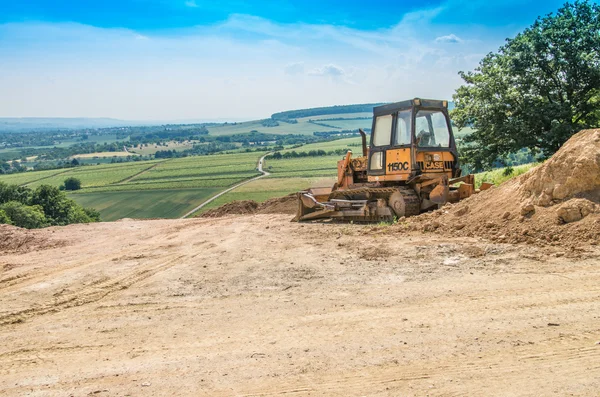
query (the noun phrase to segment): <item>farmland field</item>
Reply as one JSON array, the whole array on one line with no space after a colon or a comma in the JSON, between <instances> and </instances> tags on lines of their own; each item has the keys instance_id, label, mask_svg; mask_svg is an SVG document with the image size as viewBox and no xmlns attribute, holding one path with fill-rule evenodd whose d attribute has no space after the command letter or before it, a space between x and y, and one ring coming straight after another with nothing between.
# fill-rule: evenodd
<instances>
[{"instance_id":1,"label":"farmland field","mask_svg":"<svg viewBox=\"0 0 600 397\"><path fill-rule=\"evenodd\" d=\"M360 153L362 149L361 148L361 137L352 137L350 138L346 138L329 141L307 144L297 148L281 150L281 154L294 150L298 152L307 152L311 150L319 150L330 151L340 149L351 149L355 153Z\"/></svg>"},{"instance_id":2,"label":"farmland field","mask_svg":"<svg viewBox=\"0 0 600 397\"><path fill-rule=\"evenodd\" d=\"M112 191L89 193L70 194L71 198L85 207L91 207L100 210L102 221L112 221L124 218L176 218L190 210L221 190L220 188L206 188L204 189L167 189L140 191Z\"/></svg>"},{"instance_id":3,"label":"farmland field","mask_svg":"<svg viewBox=\"0 0 600 397\"><path fill-rule=\"evenodd\" d=\"M182 151L188 149L192 149L195 144L199 142L195 141L189 141L181 142L169 141L163 145L149 144L148 146L140 145L127 149L132 153L144 155L152 155L159 151L169 150Z\"/></svg>"},{"instance_id":4,"label":"farmland field","mask_svg":"<svg viewBox=\"0 0 600 397\"><path fill-rule=\"evenodd\" d=\"M308 157L292 158L288 159L272 160L266 160L263 166L276 177L331 177L336 175L337 162L342 157L338 155L328 155L330 156Z\"/></svg>"},{"instance_id":5,"label":"farmland field","mask_svg":"<svg viewBox=\"0 0 600 397\"><path fill-rule=\"evenodd\" d=\"M262 154L254 152L225 155L198 156L164 160L145 161L80 167L47 171L30 172L0 176L0 182L24 185L33 188L43 184L58 186L62 185L67 177L76 177L82 181L82 189L68 195L83 205L99 209L103 220L114 220L123 217L177 217L182 215L215 194L239 182L253 177L259 174L256 170L256 162Z\"/></svg>"},{"instance_id":6,"label":"farmland field","mask_svg":"<svg viewBox=\"0 0 600 397\"><path fill-rule=\"evenodd\" d=\"M156 161L148 161L144 162L136 162L80 167L69 169L65 172L55 176L29 183L27 186L34 188L42 184L49 184L55 186L60 186L67 177L74 177L80 179L83 188L99 186L104 186L118 183L134 175L147 169L157 163Z\"/></svg>"},{"instance_id":7,"label":"farmland field","mask_svg":"<svg viewBox=\"0 0 600 397\"><path fill-rule=\"evenodd\" d=\"M20 173L5 175L0 175L0 182L3 182L7 184L14 184L21 185L31 183L36 181L41 180L47 179L64 173L70 169L56 169L54 170L39 171L33 172Z\"/></svg>"},{"instance_id":8,"label":"farmland field","mask_svg":"<svg viewBox=\"0 0 600 397\"><path fill-rule=\"evenodd\" d=\"M99 152L91 153L79 154L72 156L72 157L80 159L107 158L116 157L120 157L135 156L138 154L122 151L118 152Z\"/></svg>"}]
</instances>

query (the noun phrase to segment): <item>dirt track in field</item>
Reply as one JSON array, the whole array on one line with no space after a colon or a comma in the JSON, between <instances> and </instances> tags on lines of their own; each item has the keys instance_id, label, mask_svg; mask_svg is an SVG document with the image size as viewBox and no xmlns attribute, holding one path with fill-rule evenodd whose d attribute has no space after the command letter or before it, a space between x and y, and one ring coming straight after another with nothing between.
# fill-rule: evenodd
<instances>
[{"instance_id":1,"label":"dirt track in field","mask_svg":"<svg viewBox=\"0 0 600 397\"><path fill-rule=\"evenodd\" d=\"M418 233L407 234L369 226L289 223L289 216L270 214L208 219L133 221L72 226L29 232L30 241L0 256L0 395L17 396L161 396L165 395L214 396L312 396L557 395L596 396L600 386L600 249L591 247L566 252L559 247L540 248ZM32 238L44 242L41 246L31 245Z\"/></svg>"}]
</instances>

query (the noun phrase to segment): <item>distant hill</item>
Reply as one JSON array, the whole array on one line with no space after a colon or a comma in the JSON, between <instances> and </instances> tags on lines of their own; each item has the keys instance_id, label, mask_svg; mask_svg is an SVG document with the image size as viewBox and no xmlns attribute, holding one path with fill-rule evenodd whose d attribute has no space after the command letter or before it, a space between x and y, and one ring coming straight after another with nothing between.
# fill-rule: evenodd
<instances>
[{"instance_id":1,"label":"distant hill","mask_svg":"<svg viewBox=\"0 0 600 397\"><path fill-rule=\"evenodd\" d=\"M39 131L48 131L66 129L91 129L136 126L152 126L168 124L207 124L231 126L231 121L235 125L256 123L263 127L268 126L265 120L257 120L242 122L237 121L233 114L228 124L222 119L211 120L203 119L194 120L148 121L134 121L109 118L40 118L36 117L14 118L0 118L0 132ZM296 122L296 119L318 116L356 114L365 118L365 113L372 114L373 108L386 103L371 103L365 104L340 105L325 107L292 110L271 114L271 120L287 122ZM454 108L454 103L449 101L449 109ZM345 118L353 116L342 116Z\"/></svg>"},{"instance_id":2,"label":"distant hill","mask_svg":"<svg viewBox=\"0 0 600 397\"><path fill-rule=\"evenodd\" d=\"M0 118L0 131L21 131L25 130L34 131L65 129L98 128L104 128L137 125L143 124L129 121L107 118L43 118L30 117L26 118Z\"/></svg>"},{"instance_id":3,"label":"distant hill","mask_svg":"<svg viewBox=\"0 0 600 397\"><path fill-rule=\"evenodd\" d=\"M384 103L370 103L368 104L338 105L334 106L313 108L293 110L275 113L271 116L272 119L282 121L291 120L299 118L335 114L358 113L371 113L374 107L386 104ZM454 102L450 101L448 104L448 109L451 110L454 108Z\"/></svg>"},{"instance_id":4,"label":"distant hill","mask_svg":"<svg viewBox=\"0 0 600 397\"><path fill-rule=\"evenodd\" d=\"M286 111L273 114L271 118L275 120L280 120L282 121L306 117L334 114L356 113L373 112L373 107L381 105L384 103L372 103L370 104L337 105L336 106L312 108Z\"/></svg>"}]
</instances>

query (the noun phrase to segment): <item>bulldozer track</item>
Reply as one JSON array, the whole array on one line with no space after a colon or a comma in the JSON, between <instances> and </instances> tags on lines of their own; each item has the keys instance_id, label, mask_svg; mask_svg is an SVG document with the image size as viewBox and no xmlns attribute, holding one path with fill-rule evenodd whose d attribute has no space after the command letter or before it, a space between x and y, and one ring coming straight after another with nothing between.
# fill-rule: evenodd
<instances>
[{"instance_id":1,"label":"bulldozer track","mask_svg":"<svg viewBox=\"0 0 600 397\"><path fill-rule=\"evenodd\" d=\"M399 187L392 187L374 188L368 187L344 190L338 190L334 191L330 194L329 199L352 199L357 196L366 196L370 199L377 199L382 198L387 200L394 192L400 191L405 201L406 209L406 216L410 216L419 215L421 203L418 195L412 188L401 186ZM359 219L351 219L354 221Z\"/></svg>"}]
</instances>

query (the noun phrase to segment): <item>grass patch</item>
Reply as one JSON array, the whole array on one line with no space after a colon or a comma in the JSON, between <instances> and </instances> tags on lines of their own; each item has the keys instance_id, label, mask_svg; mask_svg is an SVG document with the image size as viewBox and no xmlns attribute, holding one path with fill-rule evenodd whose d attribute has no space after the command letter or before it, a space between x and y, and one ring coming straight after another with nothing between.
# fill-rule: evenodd
<instances>
[{"instance_id":1,"label":"grass patch","mask_svg":"<svg viewBox=\"0 0 600 397\"><path fill-rule=\"evenodd\" d=\"M3 183L10 184L23 185L35 182L35 181L47 179L59 174L65 173L69 169L54 169L56 170L51 170L19 173L4 175L0 175L0 182L5 182Z\"/></svg>"},{"instance_id":2,"label":"grass patch","mask_svg":"<svg viewBox=\"0 0 600 397\"><path fill-rule=\"evenodd\" d=\"M139 145L128 149L131 153L135 154L146 155L154 155L158 151L170 150L181 151L188 149L192 149L194 145L199 141L183 141L185 142L168 141L164 145L148 144L148 146L143 145Z\"/></svg>"},{"instance_id":3,"label":"grass patch","mask_svg":"<svg viewBox=\"0 0 600 397\"><path fill-rule=\"evenodd\" d=\"M495 185L500 185L500 184L525 173L540 163L530 163L512 167L512 172L506 171L511 167L500 168L485 172L475 174L475 187L479 188L483 182L487 182L492 183Z\"/></svg>"},{"instance_id":4,"label":"grass patch","mask_svg":"<svg viewBox=\"0 0 600 397\"><path fill-rule=\"evenodd\" d=\"M325 177L336 177L337 173L337 163L341 158L341 156L333 155L331 156L311 157L295 158L275 160L266 160L263 167L277 177Z\"/></svg>"},{"instance_id":5,"label":"grass patch","mask_svg":"<svg viewBox=\"0 0 600 397\"><path fill-rule=\"evenodd\" d=\"M82 159L106 158L118 157L137 156L137 154L123 151L118 151L120 152L100 152L92 153L78 154L73 156L73 158Z\"/></svg>"},{"instance_id":6,"label":"grass patch","mask_svg":"<svg viewBox=\"0 0 600 397\"><path fill-rule=\"evenodd\" d=\"M124 218L178 218L221 190L217 188L208 188L204 189L171 189L140 191L124 191L117 192L113 191L103 192L70 194L69 196L78 203L85 207L91 207L96 209L100 212L102 221L112 221Z\"/></svg>"},{"instance_id":7,"label":"grass patch","mask_svg":"<svg viewBox=\"0 0 600 397\"><path fill-rule=\"evenodd\" d=\"M307 152L311 150L323 150L327 152L332 150L343 149L351 149L356 156L361 156L362 154L361 137L353 137L351 138L346 138L330 141L321 142L308 144L297 148L281 150L281 154L294 150L297 152Z\"/></svg>"}]
</instances>

